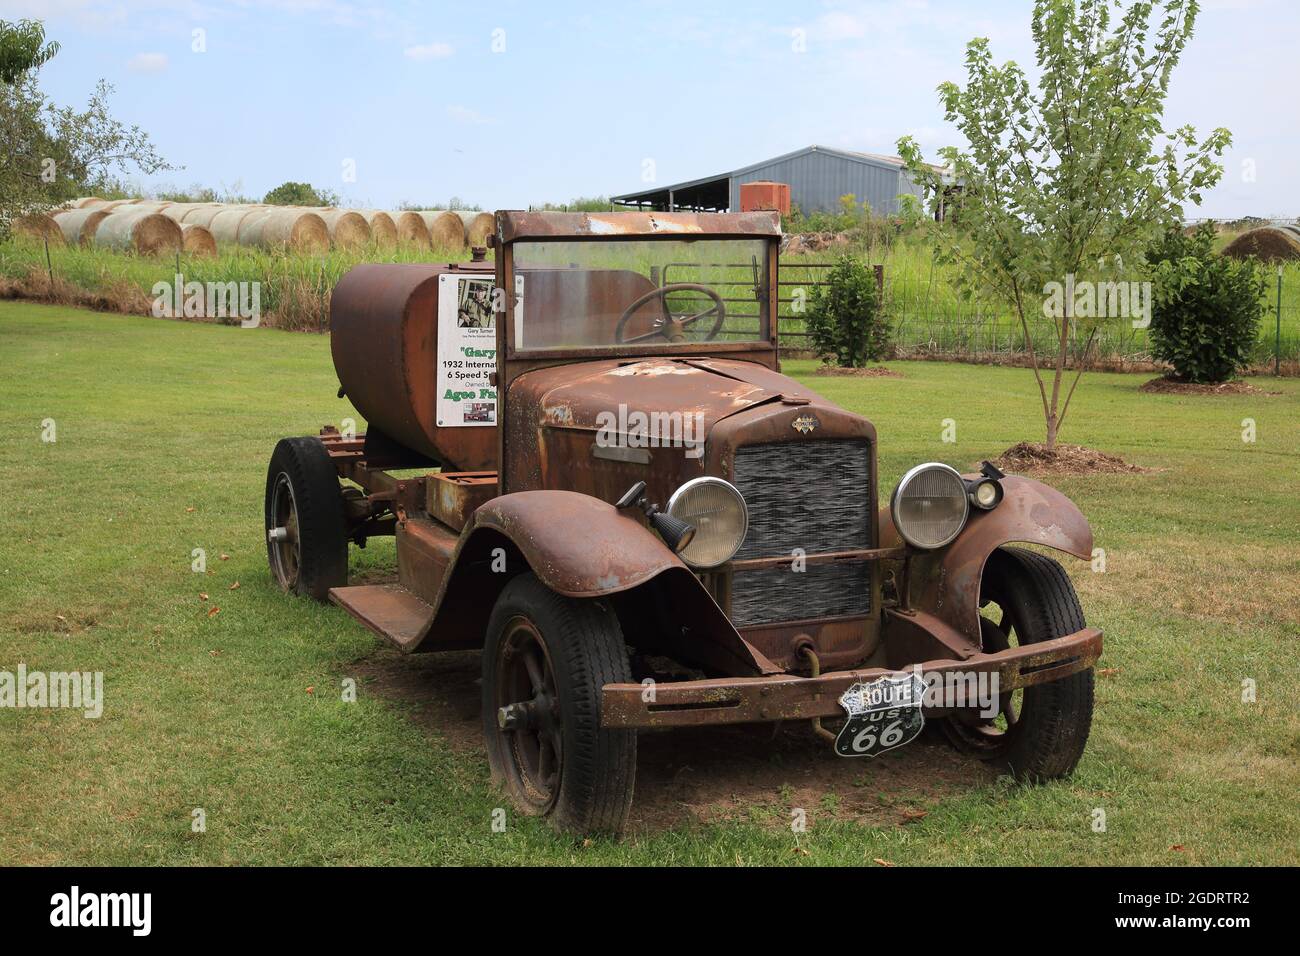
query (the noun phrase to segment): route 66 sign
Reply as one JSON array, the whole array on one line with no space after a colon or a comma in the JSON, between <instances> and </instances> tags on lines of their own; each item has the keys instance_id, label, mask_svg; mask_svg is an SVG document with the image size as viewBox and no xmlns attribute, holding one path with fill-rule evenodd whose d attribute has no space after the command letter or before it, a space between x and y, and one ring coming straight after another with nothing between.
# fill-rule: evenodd
<instances>
[{"instance_id":1,"label":"route 66 sign","mask_svg":"<svg viewBox=\"0 0 1300 956\"><path fill-rule=\"evenodd\" d=\"M909 743L919 735L924 725L922 706L925 683L917 673L887 675L868 682L858 682L849 687L838 701L848 716L836 739L834 752L843 757L874 756Z\"/></svg>"}]
</instances>

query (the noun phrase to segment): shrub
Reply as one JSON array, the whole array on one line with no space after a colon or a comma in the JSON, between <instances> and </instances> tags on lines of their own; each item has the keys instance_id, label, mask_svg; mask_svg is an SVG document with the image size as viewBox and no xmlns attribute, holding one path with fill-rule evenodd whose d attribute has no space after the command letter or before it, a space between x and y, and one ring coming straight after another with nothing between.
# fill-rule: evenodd
<instances>
[{"instance_id":1,"label":"shrub","mask_svg":"<svg viewBox=\"0 0 1300 956\"><path fill-rule=\"evenodd\" d=\"M843 254L828 272L826 285L817 287L810 299L807 315L807 327L814 350L823 361L845 367L862 367L869 361L879 361L887 355L890 349L888 328L881 314L874 274L861 259Z\"/></svg>"},{"instance_id":2,"label":"shrub","mask_svg":"<svg viewBox=\"0 0 1300 956\"><path fill-rule=\"evenodd\" d=\"M276 187L267 193L262 202L271 205L323 207L328 206L338 206L339 196L328 189L317 189L307 183L288 181Z\"/></svg>"},{"instance_id":3,"label":"shrub","mask_svg":"<svg viewBox=\"0 0 1300 956\"><path fill-rule=\"evenodd\" d=\"M1216 254L1212 248L1215 236L1213 225L1204 224L1188 236L1180 229L1170 229L1147 256L1152 268L1153 285L1150 333L1153 356L1172 365L1179 380L1210 384L1225 381L1247 366L1264 310L1265 278L1254 260L1235 260Z\"/></svg>"}]
</instances>

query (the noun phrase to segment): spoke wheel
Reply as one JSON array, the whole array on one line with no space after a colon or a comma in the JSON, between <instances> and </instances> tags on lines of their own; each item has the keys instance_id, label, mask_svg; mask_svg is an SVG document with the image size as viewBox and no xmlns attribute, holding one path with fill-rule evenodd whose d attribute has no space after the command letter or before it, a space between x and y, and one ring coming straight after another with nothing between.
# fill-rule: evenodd
<instances>
[{"instance_id":1,"label":"spoke wheel","mask_svg":"<svg viewBox=\"0 0 1300 956\"><path fill-rule=\"evenodd\" d=\"M268 546L271 569L276 580L283 590L292 591L296 589L301 565L301 546L297 508L290 479L287 473L282 472L275 478L271 505L272 523L268 531Z\"/></svg>"},{"instance_id":2,"label":"spoke wheel","mask_svg":"<svg viewBox=\"0 0 1300 956\"><path fill-rule=\"evenodd\" d=\"M483 655L483 719L486 747L493 778L522 813L542 816L558 830L579 835L622 832L632 803L636 756L636 731L601 728L601 696L604 685L631 681L627 651L616 614L606 601L568 598L551 591L529 572L510 580L498 598L489 621Z\"/></svg>"},{"instance_id":3,"label":"spoke wheel","mask_svg":"<svg viewBox=\"0 0 1300 956\"><path fill-rule=\"evenodd\" d=\"M273 579L283 590L325 601L330 589L347 584L347 522L342 491L337 471L319 438L285 438L277 444L268 467L265 496L265 535L268 563Z\"/></svg>"},{"instance_id":4,"label":"spoke wheel","mask_svg":"<svg viewBox=\"0 0 1300 956\"><path fill-rule=\"evenodd\" d=\"M983 755L994 754L1008 746L1023 724L1021 718L1024 708L1024 689L998 694L998 711L989 717L976 710L960 711L949 718L947 730L950 737L956 737L964 750ZM1006 650L1019 645L1019 637L1009 615L1004 612L996 615L1001 619L995 624L988 613L1002 611L997 605L988 604L982 610L980 623L983 650L987 652Z\"/></svg>"},{"instance_id":5,"label":"spoke wheel","mask_svg":"<svg viewBox=\"0 0 1300 956\"><path fill-rule=\"evenodd\" d=\"M508 623L499 662L495 708L499 729L506 739L511 773L518 790L539 813L544 813L553 806L558 791L563 759L562 719L553 666L544 644L534 625L524 617L514 617Z\"/></svg>"},{"instance_id":6,"label":"spoke wheel","mask_svg":"<svg viewBox=\"0 0 1300 956\"><path fill-rule=\"evenodd\" d=\"M987 718L974 709L958 711L939 723L951 743L962 751L980 757L1023 781L1036 782L1065 777L1074 770L1086 746L1092 720L1094 674L1091 668L1055 680L999 694L996 715ZM988 560L981 585L981 637L984 652L992 652L1046 641L1081 630L1086 624L1071 582L1059 563L1043 555L1017 548L1000 548Z\"/></svg>"}]
</instances>

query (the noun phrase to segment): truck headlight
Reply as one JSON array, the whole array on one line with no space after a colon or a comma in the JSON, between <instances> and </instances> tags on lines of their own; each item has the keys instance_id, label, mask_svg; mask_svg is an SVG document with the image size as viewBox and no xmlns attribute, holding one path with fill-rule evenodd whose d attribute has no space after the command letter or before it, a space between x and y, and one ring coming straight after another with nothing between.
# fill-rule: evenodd
<instances>
[{"instance_id":1,"label":"truck headlight","mask_svg":"<svg viewBox=\"0 0 1300 956\"><path fill-rule=\"evenodd\" d=\"M903 476L891 497L891 513L896 530L907 543L919 549L935 549L949 544L960 532L966 523L970 506L965 483L956 470L942 463L928 463L914 467Z\"/></svg>"},{"instance_id":2,"label":"truck headlight","mask_svg":"<svg viewBox=\"0 0 1300 956\"><path fill-rule=\"evenodd\" d=\"M748 525L747 506L739 491L727 481L713 477L702 477L688 481L678 488L668 500L666 512L694 527L696 533L679 553L684 562L696 568L713 568L730 560L743 544Z\"/></svg>"}]
</instances>

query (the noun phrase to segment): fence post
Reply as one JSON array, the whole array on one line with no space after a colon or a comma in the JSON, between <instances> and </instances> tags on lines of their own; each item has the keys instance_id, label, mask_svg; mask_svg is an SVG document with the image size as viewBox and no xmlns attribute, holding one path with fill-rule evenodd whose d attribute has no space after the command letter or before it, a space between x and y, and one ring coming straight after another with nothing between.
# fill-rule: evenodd
<instances>
[{"instance_id":1,"label":"fence post","mask_svg":"<svg viewBox=\"0 0 1300 956\"><path fill-rule=\"evenodd\" d=\"M1283 270L1283 265L1279 262L1277 269L1277 298L1275 344L1275 376L1280 376L1280 348Z\"/></svg>"},{"instance_id":2,"label":"fence post","mask_svg":"<svg viewBox=\"0 0 1300 956\"><path fill-rule=\"evenodd\" d=\"M43 238L45 250L45 256L47 260L47 269L51 298L54 294L54 282L51 257L49 246L49 240L48 235L43 234Z\"/></svg>"}]
</instances>

